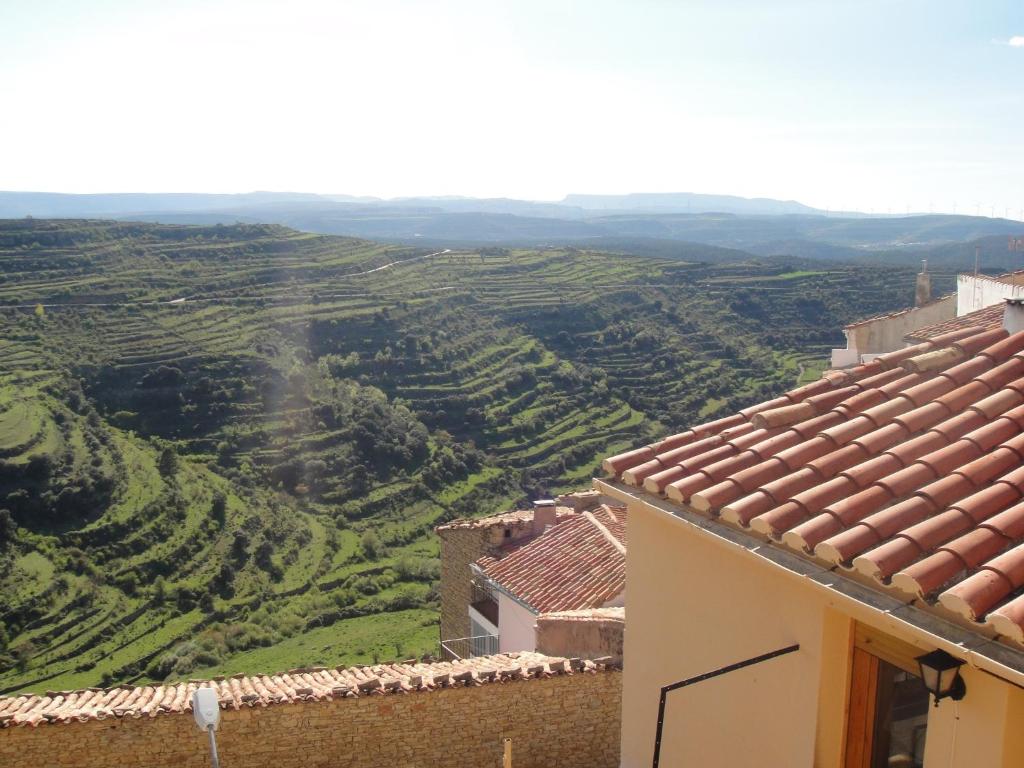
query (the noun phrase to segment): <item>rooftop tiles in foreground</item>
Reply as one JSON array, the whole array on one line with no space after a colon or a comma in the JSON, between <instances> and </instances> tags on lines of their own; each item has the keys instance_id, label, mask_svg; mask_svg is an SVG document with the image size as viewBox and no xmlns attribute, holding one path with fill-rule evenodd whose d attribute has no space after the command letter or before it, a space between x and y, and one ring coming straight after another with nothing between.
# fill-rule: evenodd
<instances>
[{"instance_id":1,"label":"rooftop tiles in foreground","mask_svg":"<svg viewBox=\"0 0 1024 768\"><path fill-rule=\"evenodd\" d=\"M700 425L650 445L606 459L603 467L615 479L755 534L879 588L909 597L985 632L1024 646L1024 332L1008 335L1005 330L973 326L953 330L846 371L831 371L816 381L717 421Z\"/></svg>"}]
</instances>

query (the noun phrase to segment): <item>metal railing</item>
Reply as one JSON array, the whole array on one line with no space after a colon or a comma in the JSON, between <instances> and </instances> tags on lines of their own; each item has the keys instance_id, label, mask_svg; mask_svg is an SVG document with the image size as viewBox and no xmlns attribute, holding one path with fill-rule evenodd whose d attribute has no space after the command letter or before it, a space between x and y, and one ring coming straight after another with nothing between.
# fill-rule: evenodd
<instances>
[{"instance_id":1,"label":"metal railing","mask_svg":"<svg viewBox=\"0 0 1024 768\"><path fill-rule=\"evenodd\" d=\"M441 641L442 654L448 658L461 659L476 656L493 655L498 653L499 645L498 635L484 634L476 636L445 640Z\"/></svg>"}]
</instances>

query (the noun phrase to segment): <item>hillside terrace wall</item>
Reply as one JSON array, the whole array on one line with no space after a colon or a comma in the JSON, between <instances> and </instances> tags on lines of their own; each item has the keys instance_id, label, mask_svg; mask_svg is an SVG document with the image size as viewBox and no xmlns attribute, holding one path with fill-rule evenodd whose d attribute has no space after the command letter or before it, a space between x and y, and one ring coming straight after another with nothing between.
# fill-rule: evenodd
<instances>
[{"instance_id":1,"label":"hillside terrace wall","mask_svg":"<svg viewBox=\"0 0 1024 768\"><path fill-rule=\"evenodd\" d=\"M380 693L223 710L217 740L222 768L341 766L347 768L414 767L477 768L502 765L503 738L512 738L514 768L613 768L619 764L619 736L621 717L621 672L612 668L603 670L400 693ZM190 711L138 716L0 728L0 765L5 768L146 766L154 768L198 768L210 765L207 736L197 730Z\"/></svg>"}]
</instances>

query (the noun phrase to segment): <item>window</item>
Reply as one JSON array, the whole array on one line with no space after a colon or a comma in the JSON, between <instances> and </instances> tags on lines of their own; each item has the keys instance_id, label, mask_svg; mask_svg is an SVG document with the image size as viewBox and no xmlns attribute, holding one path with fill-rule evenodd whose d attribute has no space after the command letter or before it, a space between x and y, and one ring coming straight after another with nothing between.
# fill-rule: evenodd
<instances>
[{"instance_id":1,"label":"window","mask_svg":"<svg viewBox=\"0 0 1024 768\"><path fill-rule=\"evenodd\" d=\"M845 768L922 768L930 695L916 674L914 656L920 652L911 645L883 636L858 624L851 668L851 680Z\"/></svg>"}]
</instances>

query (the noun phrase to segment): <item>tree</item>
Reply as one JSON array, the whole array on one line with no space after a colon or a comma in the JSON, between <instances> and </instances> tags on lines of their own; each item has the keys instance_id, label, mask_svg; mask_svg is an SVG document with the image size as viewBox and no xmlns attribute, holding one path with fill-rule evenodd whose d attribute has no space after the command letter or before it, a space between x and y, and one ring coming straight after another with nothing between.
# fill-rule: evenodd
<instances>
[{"instance_id":1,"label":"tree","mask_svg":"<svg viewBox=\"0 0 1024 768\"><path fill-rule=\"evenodd\" d=\"M377 559L381 549L381 544L378 536L374 531L368 530L363 535L361 539L361 546L366 557L371 560Z\"/></svg>"},{"instance_id":2,"label":"tree","mask_svg":"<svg viewBox=\"0 0 1024 768\"><path fill-rule=\"evenodd\" d=\"M213 498L211 506L211 516L218 526L222 528L225 525L227 500L226 496L220 492L216 492Z\"/></svg>"},{"instance_id":3,"label":"tree","mask_svg":"<svg viewBox=\"0 0 1024 768\"><path fill-rule=\"evenodd\" d=\"M45 309L41 303L37 303L34 310L36 317L41 319L45 317Z\"/></svg>"},{"instance_id":4,"label":"tree","mask_svg":"<svg viewBox=\"0 0 1024 768\"><path fill-rule=\"evenodd\" d=\"M0 551L6 550L9 546L15 543L17 536L17 526L9 509L0 509Z\"/></svg>"},{"instance_id":5,"label":"tree","mask_svg":"<svg viewBox=\"0 0 1024 768\"><path fill-rule=\"evenodd\" d=\"M179 467L179 462L176 450L171 446L167 446L161 452L158 463L158 469L161 475L166 478L172 478L177 474Z\"/></svg>"}]
</instances>

